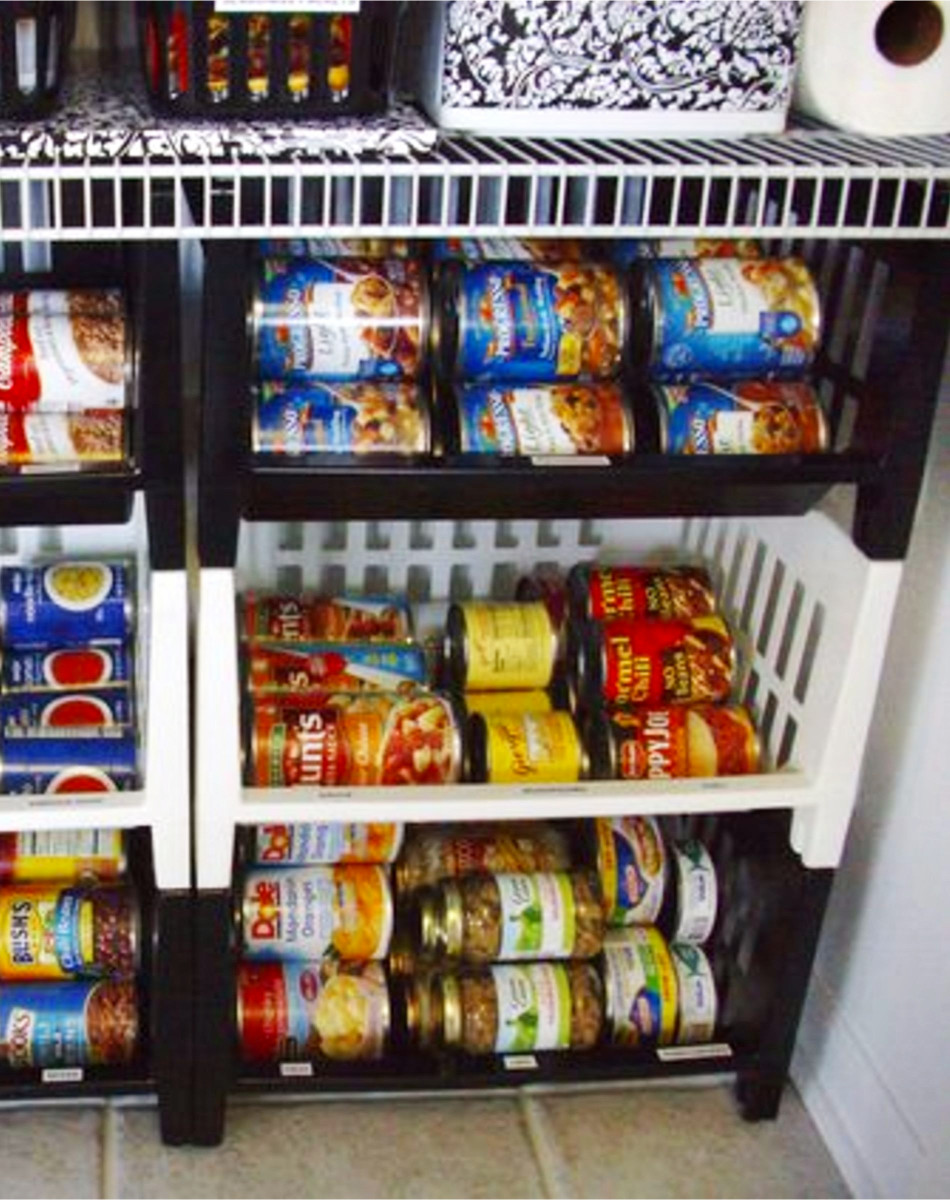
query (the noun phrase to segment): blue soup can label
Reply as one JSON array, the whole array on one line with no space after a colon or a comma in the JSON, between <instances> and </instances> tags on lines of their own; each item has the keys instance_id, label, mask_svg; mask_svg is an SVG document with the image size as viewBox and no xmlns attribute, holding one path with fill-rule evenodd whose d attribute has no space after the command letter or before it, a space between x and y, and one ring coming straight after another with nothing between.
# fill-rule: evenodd
<instances>
[{"instance_id":1,"label":"blue soup can label","mask_svg":"<svg viewBox=\"0 0 950 1200\"><path fill-rule=\"evenodd\" d=\"M301 454L310 453L346 453L363 454L377 452L405 454L425 453L430 449L429 423L417 386L412 383L321 384L315 382L301 386L265 383L261 386L253 418L252 448L255 453Z\"/></svg>"},{"instance_id":2,"label":"blue soup can label","mask_svg":"<svg viewBox=\"0 0 950 1200\"><path fill-rule=\"evenodd\" d=\"M427 290L422 265L413 259L316 259L296 258L264 260L253 309L254 344L259 377L266 380L308 380L415 379L422 368L428 333Z\"/></svg>"},{"instance_id":3,"label":"blue soup can label","mask_svg":"<svg viewBox=\"0 0 950 1200\"><path fill-rule=\"evenodd\" d=\"M829 442L827 421L815 390L805 382L776 380L751 380L722 385L707 381L656 387L661 449L666 453L693 455L813 453L826 450Z\"/></svg>"},{"instance_id":4,"label":"blue soup can label","mask_svg":"<svg viewBox=\"0 0 950 1200\"><path fill-rule=\"evenodd\" d=\"M799 259L678 258L657 260L645 268L648 303L652 311L644 318L652 322L651 376L666 381L686 381L703 377L727 379L799 375L814 361L819 339L819 295L806 265Z\"/></svg>"},{"instance_id":5,"label":"blue soup can label","mask_svg":"<svg viewBox=\"0 0 950 1200\"><path fill-rule=\"evenodd\" d=\"M632 449L631 422L621 389L614 383L502 386L472 385L459 392L458 399L461 452L532 456L621 455Z\"/></svg>"},{"instance_id":6,"label":"blue soup can label","mask_svg":"<svg viewBox=\"0 0 950 1200\"><path fill-rule=\"evenodd\" d=\"M134 625L134 608L131 573L125 563L70 560L44 566L0 568L0 639L9 644L24 647L77 646L100 640L123 640L131 635Z\"/></svg>"},{"instance_id":7,"label":"blue soup can label","mask_svg":"<svg viewBox=\"0 0 950 1200\"><path fill-rule=\"evenodd\" d=\"M0 649L0 693L73 691L91 689L128 689L132 679L132 652L126 644L117 643L113 645L88 645L65 649L22 649L14 647Z\"/></svg>"},{"instance_id":8,"label":"blue soup can label","mask_svg":"<svg viewBox=\"0 0 950 1200\"><path fill-rule=\"evenodd\" d=\"M0 739L0 793L13 794L89 793L134 790L138 784L138 753L134 734L123 729L103 730L95 737L64 735L31 736L29 732L17 731L15 735L9 731Z\"/></svg>"},{"instance_id":9,"label":"blue soup can label","mask_svg":"<svg viewBox=\"0 0 950 1200\"><path fill-rule=\"evenodd\" d=\"M137 1032L137 1009L134 985L129 982L47 982L39 984L19 984L0 988L0 1055L11 1068L67 1067L127 1062L133 1054Z\"/></svg>"},{"instance_id":10,"label":"blue soup can label","mask_svg":"<svg viewBox=\"0 0 950 1200\"><path fill-rule=\"evenodd\" d=\"M621 369L627 325L627 305L618 274L610 267L569 263L547 265L505 261L468 264L460 274L457 302L459 322L456 375L473 381L519 382L614 378Z\"/></svg>"},{"instance_id":11,"label":"blue soup can label","mask_svg":"<svg viewBox=\"0 0 950 1200\"><path fill-rule=\"evenodd\" d=\"M65 692L22 692L0 695L0 728L5 732L18 729L32 730L39 734L59 736L72 730L132 725L133 709L130 690L109 689L101 691Z\"/></svg>"}]
</instances>

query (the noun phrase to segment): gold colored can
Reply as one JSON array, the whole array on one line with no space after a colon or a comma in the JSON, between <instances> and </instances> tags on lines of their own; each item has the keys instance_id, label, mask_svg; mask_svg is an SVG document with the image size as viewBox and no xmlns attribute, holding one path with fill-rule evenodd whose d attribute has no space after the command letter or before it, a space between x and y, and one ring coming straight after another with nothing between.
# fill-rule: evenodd
<instances>
[{"instance_id":1,"label":"gold colored can","mask_svg":"<svg viewBox=\"0 0 950 1200\"><path fill-rule=\"evenodd\" d=\"M487 716L499 714L510 715L526 713L542 714L554 711L554 705L550 692L540 689L525 691L494 691L466 693L465 704L470 715L478 714Z\"/></svg>"},{"instance_id":2,"label":"gold colored can","mask_svg":"<svg viewBox=\"0 0 950 1200\"><path fill-rule=\"evenodd\" d=\"M576 782L589 776L589 761L573 717L563 710L546 713L497 713L473 717L471 724L471 758L473 780L501 784L553 783Z\"/></svg>"},{"instance_id":3,"label":"gold colored can","mask_svg":"<svg viewBox=\"0 0 950 1200\"><path fill-rule=\"evenodd\" d=\"M446 664L450 686L463 691L496 691L544 689L551 683L559 651L559 638L544 602L530 602L469 602L451 605L448 615L446 633Z\"/></svg>"}]
</instances>

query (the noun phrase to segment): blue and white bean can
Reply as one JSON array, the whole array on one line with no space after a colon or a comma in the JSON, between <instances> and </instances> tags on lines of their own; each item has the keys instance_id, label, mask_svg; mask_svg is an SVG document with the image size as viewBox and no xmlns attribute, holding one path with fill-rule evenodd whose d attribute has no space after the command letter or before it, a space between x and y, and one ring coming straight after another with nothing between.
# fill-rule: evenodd
<instances>
[{"instance_id":1,"label":"blue and white bean can","mask_svg":"<svg viewBox=\"0 0 950 1200\"><path fill-rule=\"evenodd\" d=\"M138 749L134 734L126 728L104 729L95 736L31 736L28 731L7 732L0 740L0 793L27 795L62 793L92 793L134 790L139 784Z\"/></svg>"},{"instance_id":2,"label":"blue and white bean can","mask_svg":"<svg viewBox=\"0 0 950 1200\"><path fill-rule=\"evenodd\" d=\"M138 1019L135 986L132 982L112 981L77 981L6 985L0 989L0 1055L9 1067L21 1069L128 1063L134 1053L138 1031Z\"/></svg>"},{"instance_id":3,"label":"blue and white bean can","mask_svg":"<svg viewBox=\"0 0 950 1200\"><path fill-rule=\"evenodd\" d=\"M135 620L134 590L130 566L123 562L63 560L48 565L0 567L0 640L11 646L36 648L78 646L97 641L122 641L132 636Z\"/></svg>"},{"instance_id":4,"label":"blue and white bean can","mask_svg":"<svg viewBox=\"0 0 950 1200\"><path fill-rule=\"evenodd\" d=\"M132 650L125 643L103 644L67 648L37 649L12 647L0 649L0 693L8 694L22 692L56 692L106 688L124 690L130 689L133 676Z\"/></svg>"},{"instance_id":5,"label":"blue and white bean can","mask_svg":"<svg viewBox=\"0 0 950 1200\"><path fill-rule=\"evenodd\" d=\"M133 722L133 707L131 691L127 688L65 692L22 692L10 694L0 694L0 728L3 732L28 731L35 736L62 736L76 731L113 727L131 726Z\"/></svg>"},{"instance_id":6,"label":"blue and white bean can","mask_svg":"<svg viewBox=\"0 0 950 1200\"><path fill-rule=\"evenodd\" d=\"M429 415L420 390L414 382L319 383L314 381L302 386L263 382L260 387L253 415L252 448L255 453L295 455L310 453L370 454L376 452L408 455L428 453L431 444Z\"/></svg>"}]
</instances>

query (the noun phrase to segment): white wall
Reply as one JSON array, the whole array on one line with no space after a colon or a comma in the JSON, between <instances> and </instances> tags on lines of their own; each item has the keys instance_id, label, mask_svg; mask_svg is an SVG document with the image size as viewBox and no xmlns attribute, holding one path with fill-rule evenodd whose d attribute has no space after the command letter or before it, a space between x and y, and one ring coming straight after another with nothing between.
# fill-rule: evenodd
<instances>
[{"instance_id":1,"label":"white wall","mask_svg":"<svg viewBox=\"0 0 950 1200\"><path fill-rule=\"evenodd\" d=\"M950 388L945 377L923 496L905 569L866 758L862 792L852 823L842 865L836 878L793 1065L793 1078L854 1193L863 1196L950 1196L950 702Z\"/></svg>"}]
</instances>

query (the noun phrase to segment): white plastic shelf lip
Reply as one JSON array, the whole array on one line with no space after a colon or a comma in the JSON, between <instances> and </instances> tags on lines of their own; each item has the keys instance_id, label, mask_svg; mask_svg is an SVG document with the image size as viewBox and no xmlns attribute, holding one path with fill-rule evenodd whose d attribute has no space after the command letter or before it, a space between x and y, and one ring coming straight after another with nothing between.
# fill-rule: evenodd
<instances>
[{"instance_id":1,"label":"white plastic shelf lip","mask_svg":"<svg viewBox=\"0 0 950 1200\"><path fill-rule=\"evenodd\" d=\"M31 830L88 828L132 828L149 823L149 797L146 791L40 794L0 794L0 832Z\"/></svg>"}]
</instances>

